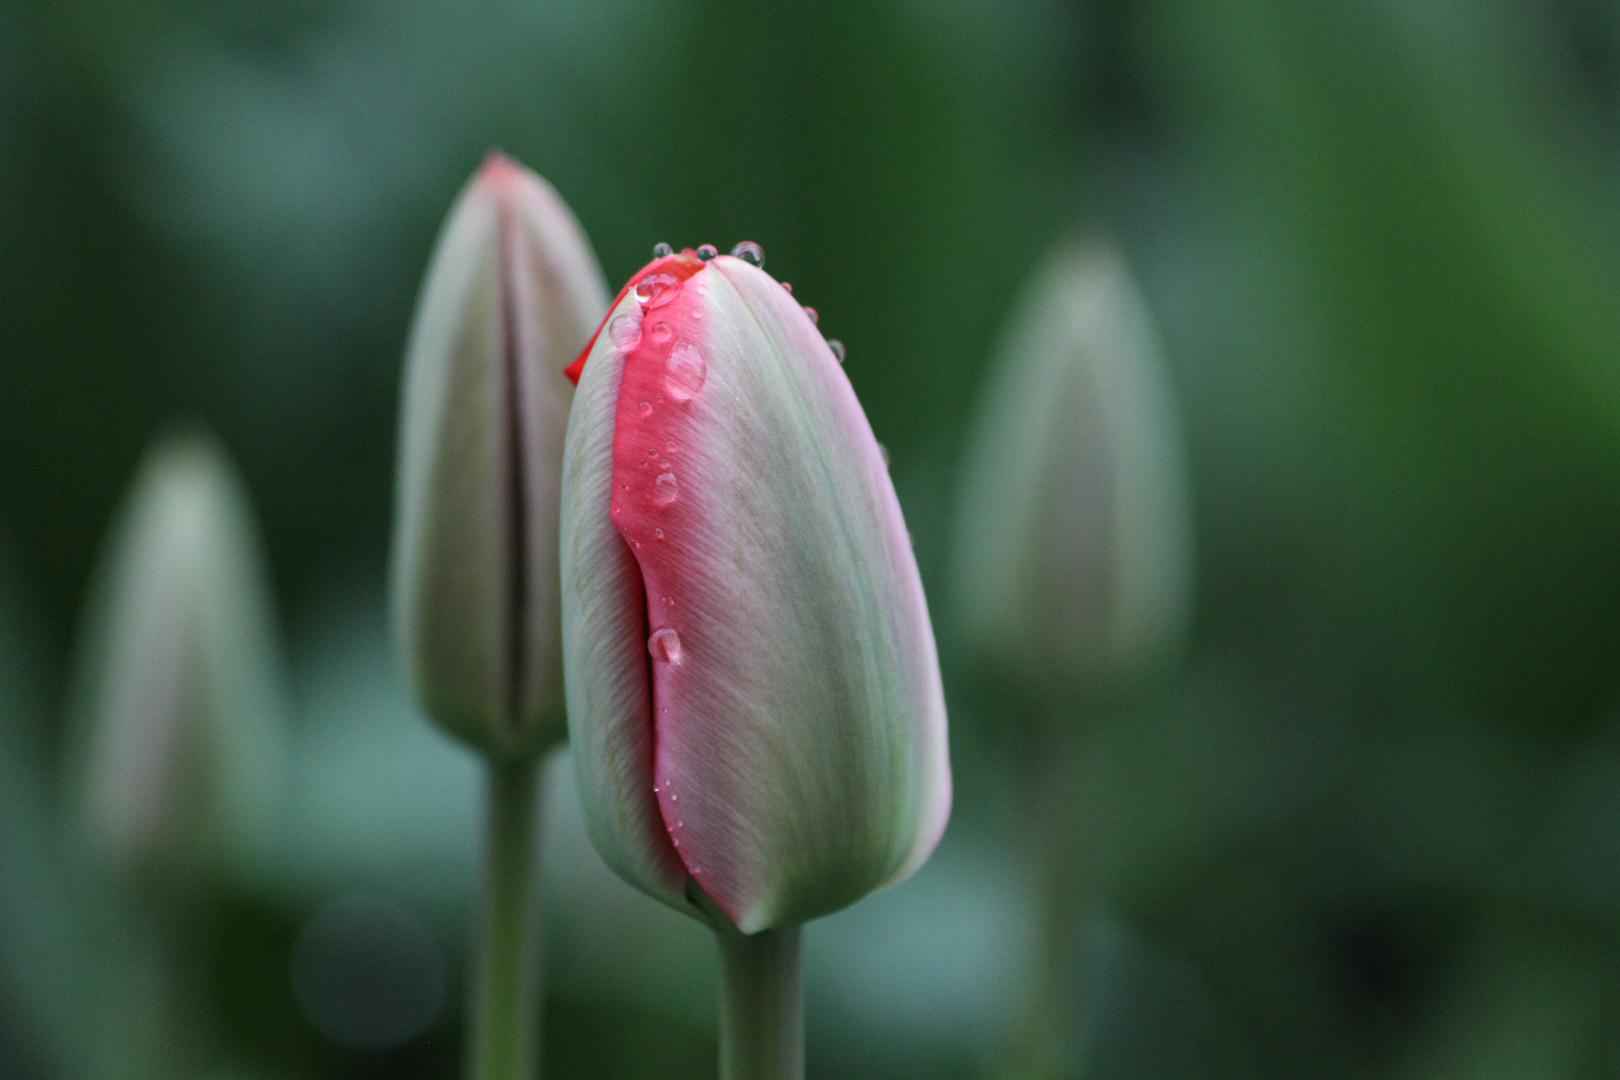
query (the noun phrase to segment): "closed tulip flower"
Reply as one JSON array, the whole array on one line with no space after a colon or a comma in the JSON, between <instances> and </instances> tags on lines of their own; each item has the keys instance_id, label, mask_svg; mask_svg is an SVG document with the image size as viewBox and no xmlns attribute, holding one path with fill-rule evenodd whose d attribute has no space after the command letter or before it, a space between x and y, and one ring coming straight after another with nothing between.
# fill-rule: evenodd
<instances>
[{"instance_id":1,"label":"closed tulip flower","mask_svg":"<svg viewBox=\"0 0 1620 1080\"><path fill-rule=\"evenodd\" d=\"M563 435L573 388L560 372L589 338L607 305L607 294L595 257L572 214L550 185L508 158L492 154L453 205L437 244L421 294L407 352L401 417L392 588L395 629L406 670L427 712L449 732L500 759L528 757L563 739L557 552L557 505Z\"/></svg>"},{"instance_id":2,"label":"closed tulip flower","mask_svg":"<svg viewBox=\"0 0 1620 1080\"><path fill-rule=\"evenodd\" d=\"M568 207L548 184L510 159L492 154L454 203L436 246L421 294L407 352L401 423L391 590L395 631L406 672L427 713L448 732L480 749L490 764L485 889L472 991L469 1074L477 1080L527 1080L536 1074L539 1009L538 925L534 906L539 755L564 738L557 534L561 456L572 386L561 372L588 339L607 305L606 289L590 246Z\"/></svg>"},{"instance_id":3,"label":"closed tulip flower","mask_svg":"<svg viewBox=\"0 0 1620 1080\"><path fill-rule=\"evenodd\" d=\"M934 849L949 814L950 791L945 714L933 637L912 551L884 459L835 351L789 292L760 269L758 247L739 244L739 258L684 252L657 258L626 285L593 345L573 369L579 378L564 458L562 545L564 638L570 727L587 824L605 860L633 885L717 927L724 960L723 1077L801 1076L797 996L797 926L908 876Z\"/></svg>"},{"instance_id":4,"label":"closed tulip flower","mask_svg":"<svg viewBox=\"0 0 1620 1080\"><path fill-rule=\"evenodd\" d=\"M90 841L108 868L145 889L170 898L187 892L198 878L258 875L272 858L280 824L287 753L281 682L267 577L248 498L223 448L207 435L182 434L158 442L146 455L98 570L79 660L78 706L84 724L76 739L84 817Z\"/></svg>"},{"instance_id":5,"label":"closed tulip flower","mask_svg":"<svg viewBox=\"0 0 1620 1080\"><path fill-rule=\"evenodd\" d=\"M1104 244L1062 246L1048 258L1029 285L991 367L982 406L973 426L959 499L953 599L962 635L972 648L1018 675L1049 686L1119 687L1153 668L1179 647L1190 616L1191 526L1180 425L1168 372L1146 304L1118 251Z\"/></svg>"},{"instance_id":6,"label":"closed tulip flower","mask_svg":"<svg viewBox=\"0 0 1620 1080\"><path fill-rule=\"evenodd\" d=\"M115 939L92 932L86 945L104 971L92 985L78 987L88 1014L98 1019L78 1038L118 1048L97 1074L106 1078L198 1075L198 1046L207 1042L206 1012L200 1008L209 982L194 942L199 914L220 886L263 887L275 865L284 825L290 750L270 585L248 496L224 448L209 435L189 431L158 440L145 455L97 566L81 631L74 694L70 765L84 838L103 879L87 931L104 918Z\"/></svg>"},{"instance_id":7,"label":"closed tulip flower","mask_svg":"<svg viewBox=\"0 0 1620 1080\"><path fill-rule=\"evenodd\" d=\"M957 509L953 602L959 640L994 670L1045 699L1022 732L1033 752L1024 775L1025 837L1041 882L1043 946L1023 1019L1012 1041L1010 1075L1049 1075L1063 1059L1067 1025L1084 1010L1069 997L1068 963L1081 947L1080 931L1098 901L1094 838L1098 834L1095 731L1106 721L1130 722L1120 711L1152 675L1166 670L1182 645L1191 612L1192 533L1180 426L1169 374L1145 300L1116 248L1098 242L1060 245L1036 270L994 356L967 450Z\"/></svg>"}]
</instances>

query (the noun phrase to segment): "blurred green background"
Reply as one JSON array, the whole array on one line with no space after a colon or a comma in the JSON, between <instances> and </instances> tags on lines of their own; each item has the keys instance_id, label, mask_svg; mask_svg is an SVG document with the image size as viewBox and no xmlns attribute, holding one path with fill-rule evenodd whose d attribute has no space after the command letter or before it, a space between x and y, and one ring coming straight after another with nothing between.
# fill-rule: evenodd
<instances>
[{"instance_id":1,"label":"blurred green background","mask_svg":"<svg viewBox=\"0 0 1620 1080\"><path fill-rule=\"evenodd\" d=\"M849 348L849 374L887 448L939 627L951 708L958 809L944 848L915 880L807 930L812 1076L1003 1076L1041 945L1025 777L1054 727L1029 715L1057 708L1076 748L1072 834L1096 899L1063 957L1062 1069L1086 1077L1620 1077L1620 4L1610 0L1202 0L900 0L769 5L705 0L0 1L0 854L0 1076L70 1077L78 988L100 969L59 824L70 658L92 563L145 444L174 420L203 420L234 454L259 513L286 638L301 792L281 883L221 888L189 919L220 1076L445 1078L457 1074L459 975L476 812L474 763L415 718L390 664L382 617L400 357L416 286L448 202L491 146L545 174L575 209L615 286L648 259L653 244L761 242L768 264ZM985 360L1023 278L1057 239L1100 232L1121 244L1161 326L1186 427L1197 544L1195 631L1183 665L1128 701L1052 704L981 671L953 642L945 580L956 470ZM590 856L562 779L553 819L548 1076L712 1076L713 966L701 933L619 887ZM298 982L296 961L358 897L389 911L373 968L420 975L419 1023L384 1048L346 1046Z\"/></svg>"}]
</instances>

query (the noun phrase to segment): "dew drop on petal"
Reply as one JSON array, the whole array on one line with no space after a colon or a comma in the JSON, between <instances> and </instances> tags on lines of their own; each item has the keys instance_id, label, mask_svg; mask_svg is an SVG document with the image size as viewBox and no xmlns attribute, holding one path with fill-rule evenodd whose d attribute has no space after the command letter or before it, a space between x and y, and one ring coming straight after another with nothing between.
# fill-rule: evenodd
<instances>
[{"instance_id":1,"label":"dew drop on petal","mask_svg":"<svg viewBox=\"0 0 1620 1080\"><path fill-rule=\"evenodd\" d=\"M635 286L634 293L637 300L648 307L658 307L673 300L681 285L681 281L673 274L662 271L644 276Z\"/></svg>"},{"instance_id":2,"label":"dew drop on petal","mask_svg":"<svg viewBox=\"0 0 1620 1080\"><path fill-rule=\"evenodd\" d=\"M764 260L764 253L759 244L749 241L743 241L734 246L731 252L732 256L757 267L763 266Z\"/></svg>"},{"instance_id":3,"label":"dew drop on petal","mask_svg":"<svg viewBox=\"0 0 1620 1080\"><path fill-rule=\"evenodd\" d=\"M653 500L656 505L666 506L676 501L678 497L678 483L674 474L666 472L658 475L655 479L653 494Z\"/></svg>"},{"instance_id":4,"label":"dew drop on petal","mask_svg":"<svg viewBox=\"0 0 1620 1080\"><path fill-rule=\"evenodd\" d=\"M655 528L653 531L655 539L662 539L664 536L664 530L661 528Z\"/></svg>"},{"instance_id":5,"label":"dew drop on petal","mask_svg":"<svg viewBox=\"0 0 1620 1080\"><path fill-rule=\"evenodd\" d=\"M835 358L840 364L844 364L846 353L845 347L841 341L836 339L828 339L827 344Z\"/></svg>"},{"instance_id":6,"label":"dew drop on petal","mask_svg":"<svg viewBox=\"0 0 1620 1080\"><path fill-rule=\"evenodd\" d=\"M673 440L666 442L666 450L671 451L675 451L676 445Z\"/></svg>"},{"instance_id":7,"label":"dew drop on petal","mask_svg":"<svg viewBox=\"0 0 1620 1080\"><path fill-rule=\"evenodd\" d=\"M814 324L819 322L819 316L816 310L812 307L808 306L804 306L804 310Z\"/></svg>"},{"instance_id":8,"label":"dew drop on petal","mask_svg":"<svg viewBox=\"0 0 1620 1080\"><path fill-rule=\"evenodd\" d=\"M659 321L652 326L650 332L650 338L656 344L661 345L669 341L672 335L671 328L667 322Z\"/></svg>"},{"instance_id":9,"label":"dew drop on petal","mask_svg":"<svg viewBox=\"0 0 1620 1080\"><path fill-rule=\"evenodd\" d=\"M673 249L670 244L662 242L654 245L653 252L654 259L667 257L673 254Z\"/></svg>"},{"instance_id":10,"label":"dew drop on petal","mask_svg":"<svg viewBox=\"0 0 1620 1080\"><path fill-rule=\"evenodd\" d=\"M648 652L655 661L666 663L679 663L681 659L681 644L678 634L674 629L665 627L655 630L648 640Z\"/></svg>"},{"instance_id":11,"label":"dew drop on petal","mask_svg":"<svg viewBox=\"0 0 1620 1080\"><path fill-rule=\"evenodd\" d=\"M622 353L630 352L639 342L641 330L641 319L635 315L625 314L614 318L609 325L609 336L613 346Z\"/></svg>"},{"instance_id":12,"label":"dew drop on petal","mask_svg":"<svg viewBox=\"0 0 1620 1080\"><path fill-rule=\"evenodd\" d=\"M639 403L637 407L638 413L642 416L646 416L650 415L652 411L652 407L650 403L645 401Z\"/></svg>"},{"instance_id":13,"label":"dew drop on petal","mask_svg":"<svg viewBox=\"0 0 1620 1080\"><path fill-rule=\"evenodd\" d=\"M884 444L878 442L877 446L886 469L890 466L891 460L889 452Z\"/></svg>"},{"instance_id":14,"label":"dew drop on petal","mask_svg":"<svg viewBox=\"0 0 1620 1080\"><path fill-rule=\"evenodd\" d=\"M701 350L690 342L682 341L677 343L671 351L667 364L666 388L670 398L679 403L687 402L703 388L706 378L706 361Z\"/></svg>"},{"instance_id":15,"label":"dew drop on petal","mask_svg":"<svg viewBox=\"0 0 1620 1080\"><path fill-rule=\"evenodd\" d=\"M718 254L718 250L714 245L704 244L697 248L695 253L699 259L706 262L715 258Z\"/></svg>"},{"instance_id":16,"label":"dew drop on petal","mask_svg":"<svg viewBox=\"0 0 1620 1080\"><path fill-rule=\"evenodd\" d=\"M791 294L793 290L791 283L784 281L781 284L784 290Z\"/></svg>"}]
</instances>

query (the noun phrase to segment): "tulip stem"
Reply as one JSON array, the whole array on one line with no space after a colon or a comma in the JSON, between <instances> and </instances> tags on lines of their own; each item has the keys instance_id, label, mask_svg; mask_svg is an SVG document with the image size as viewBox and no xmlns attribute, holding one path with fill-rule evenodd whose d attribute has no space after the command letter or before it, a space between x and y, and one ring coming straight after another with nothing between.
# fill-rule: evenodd
<instances>
[{"instance_id":1,"label":"tulip stem","mask_svg":"<svg viewBox=\"0 0 1620 1080\"><path fill-rule=\"evenodd\" d=\"M792 926L745 935L727 927L717 931L721 959L720 1080L804 1080L804 1047L800 955L800 927Z\"/></svg>"},{"instance_id":2,"label":"tulip stem","mask_svg":"<svg viewBox=\"0 0 1620 1080\"><path fill-rule=\"evenodd\" d=\"M537 891L540 761L534 759L517 762L492 762L489 767L484 892L477 922L467 1052L469 1080L534 1080L538 1077L539 1041L541 1018L540 967L541 934Z\"/></svg>"}]
</instances>

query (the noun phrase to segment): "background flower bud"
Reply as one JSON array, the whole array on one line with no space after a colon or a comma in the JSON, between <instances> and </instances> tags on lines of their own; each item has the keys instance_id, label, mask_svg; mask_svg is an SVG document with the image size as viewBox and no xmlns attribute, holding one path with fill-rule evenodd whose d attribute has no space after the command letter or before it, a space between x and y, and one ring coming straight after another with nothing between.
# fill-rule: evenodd
<instances>
[{"instance_id":1,"label":"background flower bud","mask_svg":"<svg viewBox=\"0 0 1620 1080\"><path fill-rule=\"evenodd\" d=\"M79 775L83 814L90 841L107 865L136 879L161 882L222 870L246 875L262 869L278 837L287 772L285 710L268 584L246 495L222 449L212 438L193 433L170 437L148 451L100 563L85 623L79 663Z\"/></svg>"},{"instance_id":2,"label":"background flower bud","mask_svg":"<svg viewBox=\"0 0 1620 1080\"><path fill-rule=\"evenodd\" d=\"M499 757L533 754L563 736L557 553L557 502L563 434L573 389L561 372L592 334L608 303L597 261L570 210L544 180L506 158L493 154L457 199L441 232L421 293L408 347L401 416L392 580L395 633L411 683L429 714L449 731Z\"/></svg>"},{"instance_id":3,"label":"background flower bud","mask_svg":"<svg viewBox=\"0 0 1620 1080\"><path fill-rule=\"evenodd\" d=\"M945 713L932 632L906 529L878 445L845 374L808 315L781 285L753 265L725 256L705 263L689 252L654 260L623 293L585 362L567 436L563 510L564 625L570 724L583 804L593 838L609 864L633 883L689 913L688 879L744 933L793 924L828 913L912 872L938 843L951 803Z\"/></svg>"},{"instance_id":4,"label":"background flower bud","mask_svg":"<svg viewBox=\"0 0 1620 1080\"><path fill-rule=\"evenodd\" d=\"M1180 646L1188 623L1191 587L1192 541L1183 449L1173 392L1149 312L1120 254L1108 244L1063 245L1050 255L1031 281L1002 339L972 431L959 493L954 564L955 619L968 646L1021 674L1045 682L1118 685Z\"/></svg>"}]
</instances>

